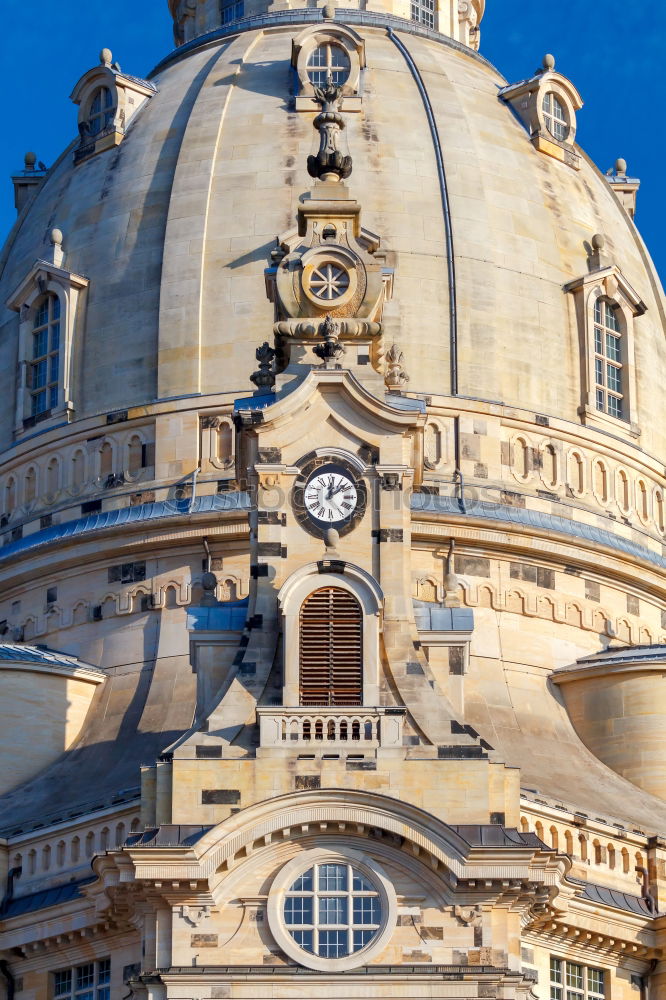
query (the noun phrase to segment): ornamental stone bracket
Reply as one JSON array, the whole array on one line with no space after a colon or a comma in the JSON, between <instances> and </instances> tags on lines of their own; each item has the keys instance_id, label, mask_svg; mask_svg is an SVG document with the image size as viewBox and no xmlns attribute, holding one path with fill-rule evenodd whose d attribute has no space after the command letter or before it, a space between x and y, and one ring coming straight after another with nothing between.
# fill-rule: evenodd
<instances>
[{"instance_id":1,"label":"ornamental stone bracket","mask_svg":"<svg viewBox=\"0 0 666 1000\"><path fill-rule=\"evenodd\" d=\"M380 250L380 237L361 226L361 205L352 198L344 180L351 174L352 162L345 148L345 122L340 112L341 88L334 86L329 78L325 86L314 89L322 109L312 123L319 133L319 151L308 158L308 172L316 178L313 189L300 197L296 227L279 236L265 275L267 296L275 308L274 332L278 351L278 392L291 379L304 377L309 367L320 364L321 352L313 350L325 334L321 324L335 322L337 339L344 345L351 344L351 350L344 350L344 367L353 369L362 381L377 381L377 390L382 388L381 370L383 350L381 345L382 315L385 302L392 296L393 271L387 254Z\"/></svg>"}]
</instances>

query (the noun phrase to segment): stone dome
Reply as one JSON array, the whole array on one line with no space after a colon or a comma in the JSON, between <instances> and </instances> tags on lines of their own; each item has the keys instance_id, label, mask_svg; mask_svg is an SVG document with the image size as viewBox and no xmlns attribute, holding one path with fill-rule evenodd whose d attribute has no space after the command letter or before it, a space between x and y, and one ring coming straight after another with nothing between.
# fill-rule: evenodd
<instances>
[{"instance_id":1,"label":"stone dome","mask_svg":"<svg viewBox=\"0 0 666 1000\"><path fill-rule=\"evenodd\" d=\"M38 195L12 234L3 256L2 295L5 302L45 250L45 236L55 224L62 230L65 268L88 278L85 326L77 355L75 418L189 394L239 394L253 366L254 347L270 328L273 306L260 294L264 269L277 234L293 225L299 195L310 187L305 164L315 140L311 116L292 111L291 39L298 31L276 14L272 25L181 47L150 76L157 93L136 113L118 150L76 164L69 148L50 171ZM361 24L367 65L363 73L362 113L347 115L346 134L354 165L350 188L362 207L364 224L378 234L395 261L394 293L384 315L386 336L400 343L415 391L446 396L450 388L449 288L445 228L437 161L424 103L407 58L415 61L436 119L448 188L456 276L459 393L577 421L581 395L580 338L572 297L562 287L588 270L590 240L602 232L607 250L648 308L636 340L636 370L640 373L635 416L646 452L661 452L664 422L655 411L664 377L663 304L659 283L636 229L604 176L582 155L581 170L565 170L557 160L536 153L522 124L497 94L507 83L483 57L446 39L404 33L405 56L382 28ZM6 393L11 393L16 367L16 314L8 311L4 316L3 366ZM5 449L14 445L13 413L6 409L1 433Z\"/></svg>"},{"instance_id":2,"label":"stone dome","mask_svg":"<svg viewBox=\"0 0 666 1000\"><path fill-rule=\"evenodd\" d=\"M442 603L443 579L460 581L465 601L489 627L479 635L466 712L474 727L513 763L569 801L578 793L565 777L549 774L550 749L527 753L535 731L570 740L587 764L589 787L598 792L601 767L584 749L548 686L548 674L598 650L599 642L662 643L666 637L664 570L664 304L660 283L633 222L620 182L602 175L573 142L578 94L549 61L533 77L512 86L469 43L387 13L344 8L332 22L315 9L270 11L222 26L208 22L143 80L124 74L109 54L75 86L80 132L27 199L1 257L2 393L12 401L0 414L6 582L0 615L25 642L46 636L50 646L110 672L77 747L91 771L128 725L137 744L109 762L107 791L131 782L137 760L155 755L190 726L199 698L190 668L185 606L201 600L202 568L217 570L222 601L243 608L253 580L242 475L238 397L250 397L256 347L271 340L278 307L265 292L313 201L306 163L317 151L316 103L297 58L321 31L343 35L358 83L342 96L345 153L354 161L345 189L361 214L357 235L385 282L381 350L353 355L360 383L393 371L393 398L426 414L416 484L440 505L427 510L414 498L413 598ZM622 412L595 413L592 297L620 303L626 347L623 368ZM495 642L508 619L513 662L521 663L520 633L535 643L539 692L530 718L503 727L487 717L486 684L510 691ZM29 410L40 389L33 354L36 304L63 287L64 378L50 408ZM550 93L569 118L558 135L528 115L543 116ZM620 813L628 786L618 777L599 809ZM663 804L646 795L632 806L662 816ZM455 535L456 574L441 561ZM33 800L47 802L53 784L45 778ZM544 620L559 643L538 637ZM59 317L44 313L43 329L52 330ZM45 599L46 586L58 588L57 605ZM555 578L572 588L554 598ZM160 664L152 683L145 663ZM353 447L373 455L360 436ZM470 4L478 23L483 5Z\"/></svg>"}]
</instances>

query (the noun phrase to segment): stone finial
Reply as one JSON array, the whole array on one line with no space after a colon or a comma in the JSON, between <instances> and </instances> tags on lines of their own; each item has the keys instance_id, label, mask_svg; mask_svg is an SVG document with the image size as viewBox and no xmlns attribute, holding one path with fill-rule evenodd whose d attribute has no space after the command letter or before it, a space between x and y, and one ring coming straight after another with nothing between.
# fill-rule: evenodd
<instances>
[{"instance_id":1,"label":"stone finial","mask_svg":"<svg viewBox=\"0 0 666 1000\"><path fill-rule=\"evenodd\" d=\"M337 555L337 548L340 537L339 532L333 528L326 528L324 532L324 539L327 555Z\"/></svg>"},{"instance_id":2,"label":"stone finial","mask_svg":"<svg viewBox=\"0 0 666 1000\"><path fill-rule=\"evenodd\" d=\"M62 247L63 235L60 229L54 228L49 234L49 246L46 255L49 264L53 264L57 267L61 266L65 255Z\"/></svg>"},{"instance_id":3,"label":"stone finial","mask_svg":"<svg viewBox=\"0 0 666 1000\"><path fill-rule=\"evenodd\" d=\"M328 2L324 6L322 10L322 16L324 20L334 20L336 12L334 3Z\"/></svg>"},{"instance_id":4,"label":"stone finial","mask_svg":"<svg viewBox=\"0 0 666 1000\"><path fill-rule=\"evenodd\" d=\"M37 158L36 154L30 151L25 153L24 160L24 169L29 172L34 171L36 166Z\"/></svg>"},{"instance_id":5,"label":"stone finial","mask_svg":"<svg viewBox=\"0 0 666 1000\"><path fill-rule=\"evenodd\" d=\"M607 266L611 261L606 249L606 238L602 233L593 234L591 241L591 249L588 255L588 264L590 271L594 271L602 269Z\"/></svg>"},{"instance_id":6,"label":"stone finial","mask_svg":"<svg viewBox=\"0 0 666 1000\"><path fill-rule=\"evenodd\" d=\"M387 368L385 376L385 383L389 391L399 392L409 381L409 376L404 367L404 356L395 343L387 351L385 358Z\"/></svg>"},{"instance_id":7,"label":"stone finial","mask_svg":"<svg viewBox=\"0 0 666 1000\"><path fill-rule=\"evenodd\" d=\"M276 351L265 341L255 352L256 359L259 363L259 369L250 376L250 380L255 384L257 393L263 393L272 390L275 383L275 374L272 368L273 362L276 356Z\"/></svg>"},{"instance_id":8,"label":"stone finial","mask_svg":"<svg viewBox=\"0 0 666 1000\"><path fill-rule=\"evenodd\" d=\"M342 87L333 84L332 76L329 71L325 86L314 88L315 99L322 105L322 112L314 118L313 127L320 132L320 146L317 154L308 156L307 167L310 176L328 181L337 181L348 178L352 171L352 157L340 151L340 135L345 126L344 121L339 112L339 106L342 95Z\"/></svg>"},{"instance_id":9,"label":"stone finial","mask_svg":"<svg viewBox=\"0 0 666 1000\"><path fill-rule=\"evenodd\" d=\"M615 175L621 175L626 176L627 172L627 165L626 160L622 158L618 158L615 163Z\"/></svg>"},{"instance_id":10,"label":"stone finial","mask_svg":"<svg viewBox=\"0 0 666 1000\"><path fill-rule=\"evenodd\" d=\"M111 50L107 48L103 48L100 52L99 56L100 64L107 67L111 67L113 60L113 56Z\"/></svg>"},{"instance_id":11,"label":"stone finial","mask_svg":"<svg viewBox=\"0 0 666 1000\"><path fill-rule=\"evenodd\" d=\"M324 339L324 343L318 343L313 349L314 354L321 359L326 367L333 365L346 350L344 346L339 340L340 326L328 313L323 323L320 324L318 332Z\"/></svg>"},{"instance_id":12,"label":"stone finial","mask_svg":"<svg viewBox=\"0 0 666 1000\"><path fill-rule=\"evenodd\" d=\"M201 601L201 606L216 606L218 603L216 595L217 579L216 575L210 571L206 571L202 576L201 581L202 587L204 592Z\"/></svg>"},{"instance_id":13,"label":"stone finial","mask_svg":"<svg viewBox=\"0 0 666 1000\"><path fill-rule=\"evenodd\" d=\"M555 58L551 53L546 53L542 60L542 72L550 72L554 70L555 66Z\"/></svg>"}]
</instances>

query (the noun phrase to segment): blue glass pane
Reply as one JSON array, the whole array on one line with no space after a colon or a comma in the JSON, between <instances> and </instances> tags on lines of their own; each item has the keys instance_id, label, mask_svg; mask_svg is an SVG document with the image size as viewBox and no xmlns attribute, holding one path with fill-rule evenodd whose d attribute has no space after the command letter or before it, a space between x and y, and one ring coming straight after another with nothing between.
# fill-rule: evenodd
<instances>
[{"instance_id":1,"label":"blue glass pane","mask_svg":"<svg viewBox=\"0 0 666 1000\"><path fill-rule=\"evenodd\" d=\"M313 931L309 930L295 930L290 932L294 940L300 947L309 952L313 952Z\"/></svg>"},{"instance_id":2,"label":"blue glass pane","mask_svg":"<svg viewBox=\"0 0 666 1000\"><path fill-rule=\"evenodd\" d=\"M359 872L355 869L353 869L353 891L369 891L371 892L376 891L374 886Z\"/></svg>"},{"instance_id":3,"label":"blue glass pane","mask_svg":"<svg viewBox=\"0 0 666 1000\"><path fill-rule=\"evenodd\" d=\"M58 404L58 388L54 386L50 388L50 392L49 394L50 398L49 403L49 407L52 408L56 407Z\"/></svg>"},{"instance_id":4,"label":"blue glass pane","mask_svg":"<svg viewBox=\"0 0 666 1000\"><path fill-rule=\"evenodd\" d=\"M61 995L70 993L72 986L72 972L68 969L54 973L54 992L56 997Z\"/></svg>"},{"instance_id":5,"label":"blue glass pane","mask_svg":"<svg viewBox=\"0 0 666 1000\"><path fill-rule=\"evenodd\" d=\"M59 358L58 354L50 355L50 369L49 382L57 382L58 378L59 362Z\"/></svg>"},{"instance_id":6,"label":"blue glass pane","mask_svg":"<svg viewBox=\"0 0 666 1000\"><path fill-rule=\"evenodd\" d=\"M77 989L83 988L94 985L94 963L90 963L76 968L76 985Z\"/></svg>"},{"instance_id":7,"label":"blue glass pane","mask_svg":"<svg viewBox=\"0 0 666 1000\"><path fill-rule=\"evenodd\" d=\"M47 330L45 329L33 335L33 358L37 358L41 357L47 353Z\"/></svg>"},{"instance_id":8,"label":"blue glass pane","mask_svg":"<svg viewBox=\"0 0 666 1000\"><path fill-rule=\"evenodd\" d=\"M355 930L353 933L353 948L354 952L358 951L371 941L375 936L377 932L376 930Z\"/></svg>"},{"instance_id":9,"label":"blue glass pane","mask_svg":"<svg viewBox=\"0 0 666 1000\"><path fill-rule=\"evenodd\" d=\"M32 385L33 389L39 389L45 386L47 382L47 361L45 359L32 365Z\"/></svg>"},{"instance_id":10,"label":"blue glass pane","mask_svg":"<svg viewBox=\"0 0 666 1000\"><path fill-rule=\"evenodd\" d=\"M321 891L347 891L348 880L347 879L347 866L336 864L321 864L318 869L318 889Z\"/></svg>"},{"instance_id":11,"label":"blue glass pane","mask_svg":"<svg viewBox=\"0 0 666 1000\"><path fill-rule=\"evenodd\" d=\"M48 324L48 298L45 298L37 309L35 314L34 327L39 327Z\"/></svg>"},{"instance_id":12,"label":"blue glass pane","mask_svg":"<svg viewBox=\"0 0 666 1000\"><path fill-rule=\"evenodd\" d=\"M318 952L320 956L330 958L335 958L344 956L348 954L348 936L346 931L321 931L319 934L319 947Z\"/></svg>"},{"instance_id":13,"label":"blue glass pane","mask_svg":"<svg viewBox=\"0 0 666 1000\"><path fill-rule=\"evenodd\" d=\"M333 925L346 924L348 919L347 916L348 910L347 897L324 897L319 897L319 923L324 924Z\"/></svg>"},{"instance_id":14,"label":"blue glass pane","mask_svg":"<svg viewBox=\"0 0 666 1000\"><path fill-rule=\"evenodd\" d=\"M621 370L609 364L607 366L607 384L608 388L616 392L621 392Z\"/></svg>"},{"instance_id":15,"label":"blue glass pane","mask_svg":"<svg viewBox=\"0 0 666 1000\"><path fill-rule=\"evenodd\" d=\"M45 389L44 391L37 393L32 396L31 414L34 416L47 410L47 397Z\"/></svg>"},{"instance_id":16,"label":"blue glass pane","mask_svg":"<svg viewBox=\"0 0 666 1000\"><path fill-rule=\"evenodd\" d=\"M310 869L297 878L291 887L290 892L307 891L313 891L313 869Z\"/></svg>"},{"instance_id":17,"label":"blue glass pane","mask_svg":"<svg viewBox=\"0 0 666 1000\"><path fill-rule=\"evenodd\" d=\"M60 323L56 323L51 326L51 351L58 350L60 341Z\"/></svg>"},{"instance_id":18,"label":"blue glass pane","mask_svg":"<svg viewBox=\"0 0 666 1000\"><path fill-rule=\"evenodd\" d=\"M61 310L60 301L56 295L52 295L50 298L52 310L52 319L55 320L59 319Z\"/></svg>"},{"instance_id":19,"label":"blue glass pane","mask_svg":"<svg viewBox=\"0 0 666 1000\"><path fill-rule=\"evenodd\" d=\"M606 333L606 353L608 358L615 361L620 361L621 347L621 343L620 339L612 334Z\"/></svg>"},{"instance_id":20,"label":"blue glass pane","mask_svg":"<svg viewBox=\"0 0 666 1000\"><path fill-rule=\"evenodd\" d=\"M381 909L378 897L370 896L368 897L358 897L353 899L353 924L379 924L381 919Z\"/></svg>"},{"instance_id":21,"label":"blue glass pane","mask_svg":"<svg viewBox=\"0 0 666 1000\"><path fill-rule=\"evenodd\" d=\"M286 897L284 912L285 923L294 925L313 924L313 901L312 897Z\"/></svg>"}]
</instances>

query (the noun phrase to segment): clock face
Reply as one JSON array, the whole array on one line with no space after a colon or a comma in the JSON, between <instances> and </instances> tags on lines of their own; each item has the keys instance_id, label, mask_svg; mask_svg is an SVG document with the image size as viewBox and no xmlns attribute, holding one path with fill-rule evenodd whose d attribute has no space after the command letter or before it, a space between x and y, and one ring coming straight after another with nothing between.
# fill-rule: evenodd
<instances>
[{"instance_id":1,"label":"clock face","mask_svg":"<svg viewBox=\"0 0 666 1000\"><path fill-rule=\"evenodd\" d=\"M358 505L358 492L353 478L344 467L333 464L320 467L312 473L305 485L303 501L306 511L313 520L323 527L338 527L345 524L353 515Z\"/></svg>"}]
</instances>

